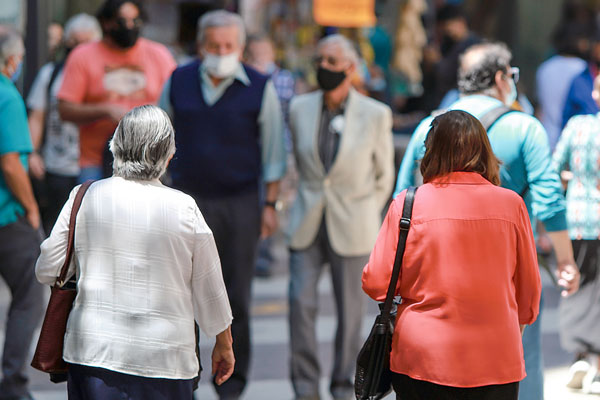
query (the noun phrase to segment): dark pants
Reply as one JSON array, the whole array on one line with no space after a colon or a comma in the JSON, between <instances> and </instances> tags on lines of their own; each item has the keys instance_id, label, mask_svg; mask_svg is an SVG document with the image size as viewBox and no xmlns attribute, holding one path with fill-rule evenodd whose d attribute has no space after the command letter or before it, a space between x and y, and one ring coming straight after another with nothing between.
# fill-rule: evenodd
<instances>
[{"instance_id":1,"label":"dark pants","mask_svg":"<svg viewBox=\"0 0 600 400\"><path fill-rule=\"evenodd\" d=\"M142 377L120 373L101 368L92 367L76 364L69 364L67 387L69 400L114 400L118 399L127 400L180 400L193 399L192 388L192 379L185 380Z\"/></svg>"},{"instance_id":2,"label":"dark pants","mask_svg":"<svg viewBox=\"0 0 600 400\"><path fill-rule=\"evenodd\" d=\"M0 274L8 286L12 297L8 313L5 330L5 338L2 362L2 371L3 377L0 383L0 399L28 395L28 380L25 370L30 361L30 349L35 329L41 320L44 310L43 286L37 282L34 271L36 261L39 254L40 237L41 233L33 229L23 217L16 222L0 228Z\"/></svg>"},{"instance_id":3,"label":"dark pants","mask_svg":"<svg viewBox=\"0 0 600 400\"><path fill-rule=\"evenodd\" d=\"M46 174L47 207L42 215L44 228L46 235L50 234L51 230L55 223L62 208L68 199L70 193L77 184L77 176L66 176L49 173Z\"/></svg>"},{"instance_id":4,"label":"dark pants","mask_svg":"<svg viewBox=\"0 0 600 400\"><path fill-rule=\"evenodd\" d=\"M413 379L403 374L393 374L392 384L396 395L396 400L429 400L433 399L440 400L517 400L519 383L515 382L506 384L481 386L480 387L464 388L439 385L430 382Z\"/></svg>"},{"instance_id":5,"label":"dark pants","mask_svg":"<svg viewBox=\"0 0 600 400\"><path fill-rule=\"evenodd\" d=\"M205 220L213 233L221 262L224 280L233 314L232 330L233 342L233 348L236 360L234 372L230 379L220 386L215 386L217 393L223 398L236 398L242 393L246 384L250 358L250 343L249 310L251 298L251 285L253 276L261 219L258 196L257 192L228 197L214 198L195 198Z\"/></svg>"},{"instance_id":6,"label":"dark pants","mask_svg":"<svg viewBox=\"0 0 600 400\"><path fill-rule=\"evenodd\" d=\"M46 172L45 176L42 180L32 179L35 196L41 212L42 224L46 236L49 236L52 229L62 208L68 199L69 194L77 184L77 176L65 176Z\"/></svg>"}]
</instances>

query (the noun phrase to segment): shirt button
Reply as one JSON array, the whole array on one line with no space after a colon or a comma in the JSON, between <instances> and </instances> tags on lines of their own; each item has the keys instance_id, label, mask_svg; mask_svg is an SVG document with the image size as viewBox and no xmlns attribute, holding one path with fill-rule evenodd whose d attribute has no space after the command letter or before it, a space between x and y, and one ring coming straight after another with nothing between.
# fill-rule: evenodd
<instances>
[{"instance_id":1,"label":"shirt button","mask_svg":"<svg viewBox=\"0 0 600 400\"><path fill-rule=\"evenodd\" d=\"M325 178L327 179L324 179L323 184L325 187L329 187L330 186L330 182L329 178Z\"/></svg>"}]
</instances>

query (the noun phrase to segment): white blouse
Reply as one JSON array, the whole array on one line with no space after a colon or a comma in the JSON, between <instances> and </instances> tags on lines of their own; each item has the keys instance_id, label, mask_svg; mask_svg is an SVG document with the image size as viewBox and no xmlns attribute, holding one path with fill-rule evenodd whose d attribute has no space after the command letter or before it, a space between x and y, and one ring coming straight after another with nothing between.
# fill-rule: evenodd
<instances>
[{"instance_id":1,"label":"white blouse","mask_svg":"<svg viewBox=\"0 0 600 400\"><path fill-rule=\"evenodd\" d=\"M215 336L231 325L232 315L222 275L220 262L213 236L192 197L154 181L138 181L114 177L93 183L85 195L77 217L74 256L68 274L76 273L78 293L68 320L63 357L67 362L102 368L139 376L178 379L189 379L197 376L199 367L195 351L194 318L207 336ZM77 187L72 192L61 212L49 238L42 243L40 256L36 265L37 279L44 284L53 285L64 262L67 244L69 218Z\"/></svg>"}]
</instances>

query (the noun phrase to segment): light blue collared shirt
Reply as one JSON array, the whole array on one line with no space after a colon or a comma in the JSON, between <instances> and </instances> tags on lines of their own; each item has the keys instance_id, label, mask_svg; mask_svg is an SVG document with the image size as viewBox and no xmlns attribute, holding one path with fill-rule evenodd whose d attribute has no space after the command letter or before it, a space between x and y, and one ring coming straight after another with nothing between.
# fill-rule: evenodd
<instances>
[{"instance_id":1,"label":"light blue collared shirt","mask_svg":"<svg viewBox=\"0 0 600 400\"><path fill-rule=\"evenodd\" d=\"M268 183L279 180L285 175L287 164L287 156L285 146L284 121L277 93L270 78L265 85L258 121L260 131L261 153L263 172L263 180ZM248 87L251 83L241 63L240 63L233 76L223 79L218 85L214 85L202 63L199 69L203 98L208 106L214 105L236 79ZM160 107L173 117L173 111L170 99L171 78L165 84L159 102Z\"/></svg>"}]
</instances>

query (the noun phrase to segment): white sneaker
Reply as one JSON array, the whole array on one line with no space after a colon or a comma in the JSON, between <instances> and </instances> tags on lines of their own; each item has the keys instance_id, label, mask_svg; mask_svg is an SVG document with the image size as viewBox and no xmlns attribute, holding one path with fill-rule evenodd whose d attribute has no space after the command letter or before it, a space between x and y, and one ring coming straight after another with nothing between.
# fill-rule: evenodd
<instances>
[{"instance_id":1,"label":"white sneaker","mask_svg":"<svg viewBox=\"0 0 600 400\"><path fill-rule=\"evenodd\" d=\"M585 385L584 386L585 390L584 388L585 393L597 395L600 395L600 372L596 371L593 376L593 377L589 383L587 381Z\"/></svg>"},{"instance_id":2,"label":"white sneaker","mask_svg":"<svg viewBox=\"0 0 600 400\"><path fill-rule=\"evenodd\" d=\"M571 389L582 389L584 379L590 370L592 365L585 359L581 359L572 364L569 370L569 378L567 382L566 386Z\"/></svg>"}]
</instances>

